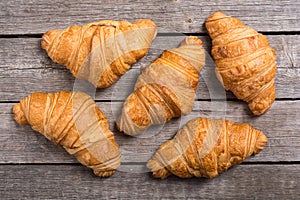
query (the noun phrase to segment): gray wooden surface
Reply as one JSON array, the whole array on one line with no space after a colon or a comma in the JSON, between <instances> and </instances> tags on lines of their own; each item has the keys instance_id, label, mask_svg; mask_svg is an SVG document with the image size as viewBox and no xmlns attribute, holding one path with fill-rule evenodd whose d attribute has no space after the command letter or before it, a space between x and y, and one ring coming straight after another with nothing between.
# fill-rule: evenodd
<instances>
[{"instance_id":1,"label":"gray wooden surface","mask_svg":"<svg viewBox=\"0 0 300 200\"><path fill-rule=\"evenodd\" d=\"M74 84L74 78L66 68L60 65L53 63L47 55L45 51L40 48L40 38L0 38L0 55L2 55L0 62L1 65L0 70L1 75L0 84L6 86L0 89L0 99L7 101L17 101L26 96L30 93L35 91L54 92L58 90L71 90ZM277 98L300 98L300 87L296 87L300 84L300 60L295 58L300 57L300 35L272 35L268 36L271 46L275 49L277 54L278 72L276 79ZM153 60L159 56L161 52L165 49L176 47L185 36L158 36L154 41L147 56L143 58L140 62L136 63L126 75L122 77L122 84L118 83L108 88L96 91L96 100L121 100L116 97L126 96L126 92L133 89L129 86L134 84L134 80L140 72L140 68L148 65ZM211 61L207 59L208 64L201 73L201 77L199 83L197 99L210 99L207 89L206 84L209 80L209 75L210 69L214 70L214 66L211 65ZM205 49L210 51L210 40L208 36L200 36L205 44ZM113 91L118 91L118 96L112 95ZM228 98L234 98L234 96L228 93Z\"/></svg>"},{"instance_id":2,"label":"gray wooden surface","mask_svg":"<svg viewBox=\"0 0 300 200\"><path fill-rule=\"evenodd\" d=\"M209 199L279 199L284 196L284 199L295 199L299 198L300 192L299 187L300 169L300 165L274 165L270 164L262 165L241 165L230 169L225 173L216 178L211 180L205 179L187 179L183 180L176 177L171 177L165 180L160 180L154 179L147 174L142 174L118 172L113 176L107 179L100 179L91 174L86 168L80 165L31 165L15 165L8 168L5 166L0 166L0 179L2 186L1 198L13 198L43 199L49 197L59 199L121 199L147 199L151 198L162 199L198 199L200 198ZM10 194L13 190L14 194Z\"/></svg>"},{"instance_id":3,"label":"gray wooden surface","mask_svg":"<svg viewBox=\"0 0 300 200\"><path fill-rule=\"evenodd\" d=\"M56 0L52 1L38 0L28 1L17 0L13 1L3 1L0 3L1 7L0 18L0 34L37 34L42 33L50 29L64 28L67 26L75 24L81 24L102 19L119 19L134 20L142 18L148 18L152 19L157 23L160 32L168 32L203 33L204 29L202 25L204 21L213 11L220 10L227 12L231 15L237 16L246 23L250 24L258 30L266 32L299 31L300 29L299 12L300 1L294 0L258 0L254 1L250 0L238 1L239 0L227 1L218 0L214 1L170 0L134 1L130 0L114 1L105 0L101 1L96 0L80 1L73 0L69 1Z\"/></svg>"},{"instance_id":4,"label":"gray wooden surface","mask_svg":"<svg viewBox=\"0 0 300 200\"><path fill-rule=\"evenodd\" d=\"M300 1L262 1L242 1L234 0L229 2L219 1L103 1L89 0L84 2L76 1L0 1L0 8L0 156L0 199L33 198L63 198L67 199L110 198L146 199L153 198L180 199L184 198L199 199L233 198L238 199L298 199L300 194L299 180L300 176L300 61ZM65 68L52 62L40 46L40 35L48 30L63 28L75 24L81 24L102 19L125 19L132 21L141 18L151 18L158 26L158 34L147 56L139 62L118 82L109 88L96 91L95 96L98 105L107 115L110 125L123 152L121 166L118 172L110 178L102 179L94 176L91 171L81 165L61 148L54 145L29 127L21 127L13 119L12 106L21 99L34 91L55 92L62 90L73 91L75 78ZM144 135L141 139L125 136L115 130L114 121L125 97L130 92L141 67L146 66L165 49L177 46L185 35L179 33L192 33L199 36L205 44L205 49L210 51L211 42L205 31L203 24L211 12L221 10L231 15L236 16L255 29L266 34L272 47L276 50L278 69L276 79L277 98L270 111L259 117L254 117L249 111L246 104L236 99L231 93L223 91L216 97L209 88L208 84L216 78L212 77L213 67L209 59L205 68L201 73L195 106L191 115L170 121L158 134L151 136ZM145 163L160 144L172 137L181 125L189 119L199 116L216 118L221 117L241 123L248 123L265 132L270 141L261 153L248 159L242 164L231 169L214 179L180 179L172 176L166 180L156 180L146 171ZM226 95L227 101L220 100Z\"/></svg>"}]
</instances>

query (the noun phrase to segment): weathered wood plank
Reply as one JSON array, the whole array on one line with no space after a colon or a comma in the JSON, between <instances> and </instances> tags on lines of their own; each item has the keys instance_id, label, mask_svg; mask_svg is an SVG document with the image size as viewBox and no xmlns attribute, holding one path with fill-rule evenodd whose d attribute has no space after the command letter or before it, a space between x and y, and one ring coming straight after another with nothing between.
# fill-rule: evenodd
<instances>
[{"instance_id":1,"label":"weathered wood plank","mask_svg":"<svg viewBox=\"0 0 300 200\"><path fill-rule=\"evenodd\" d=\"M55 92L61 90L73 90L74 78L65 68L52 62L40 47L40 38L1 38L4 35L40 34L51 29L61 29L71 25L81 25L88 22L103 19L126 19L130 21L141 18L152 18L157 24L159 33L183 32L190 33L205 33L204 21L213 11L220 10L239 18L247 24L261 32L300 32L299 11L300 1L247 0L243 1L208 1L204 2L175 0L161 1L102 1L90 0L82 2L69 2L58 0L49 2L44 0L0 2L0 150L0 184L1 198L6 199L28 198L67 199L73 198L86 199L106 199L111 198L144 199L157 198L176 199L191 198L216 199L220 198L237 199L298 199L300 194L299 180L300 176L300 164L287 164L287 162L300 162L300 109L300 100L276 101L269 112L259 117L253 117L244 103L236 101L227 102L226 106L221 102L202 100L213 98L208 91L204 80L211 81L208 68L202 73L199 85L196 106L190 116L171 121L158 133L151 136L144 135L140 138L127 137L117 131L114 126L115 116L123 102L98 102L99 107L106 113L111 127L122 150L122 165L113 177L106 179L97 178L85 167L81 165L61 148L54 145L29 127L20 127L13 119L11 108L14 104L2 102L17 101L34 91ZM265 132L270 142L261 153L246 160L244 165L237 166L214 179L194 179L184 180L174 177L164 180L153 179L146 171L144 163L163 142L171 138L186 120L200 115L208 117L225 117L230 120L248 123ZM277 98L300 98L300 67L299 63L300 35L268 35L270 43L277 53L278 73L276 78ZM161 35L155 41L147 57L138 63L113 87L97 91L95 100L123 100L142 66L146 66L165 49L177 46L183 37ZM205 49L210 50L210 39L204 35ZM284 162L285 164L272 164L272 162ZM227 93L227 97L234 98L232 94Z\"/></svg>"},{"instance_id":2,"label":"weathered wood plank","mask_svg":"<svg viewBox=\"0 0 300 200\"><path fill-rule=\"evenodd\" d=\"M299 183L300 175L300 165L242 165L233 168L213 179L196 178L188 179L182 179L172 176L165 180L160 180L152 178L149 174L141 173L118 172L111 177L102 179L94 176L87 169L82 166L58 165L2 165L0 168L0 182L1 198L6 199L32 198L37 199L43 198L52 199L112 199L195 199L298 199L300 194L300 187Z\"/></svg>"},{"instance_id":3,"label":"weathered wood plank","mask_svg":"<svg viewBox=\"0 0 300 200\"><path fill-rule=\"evenodd\" d=\"M228 102L225 104L222 102L212 102L202 101L196 103L194 110L190 115L173 121L165 125L161 131L146 135L145 134L138 138L125 136L116 130L114 122L120 109L122 102L99 102L97 104L107 116L110 123L110 127L113 131L123 153L122 162L126 163L131 162L146 162L161 144L172 137L177 131L179 127L189 119L197 117L221 118L224 117L229 120L241 123L249 123L266 134L269 139L269 143L261 153L246 160L246 162L268 162L291 161L300 161L300 121L298 120L300 116L300 101L276 101L269 112L259 117L253 117L249 111L246 105L241 102ZM33 131L29 126L23 127L19 126L13 119L11 108L13 104L9 103L2 103L0 106L0 118L2 122L0 125L0 146L1 152L0 163L75 163L75 159L70 156L61 148L57 147L47 140L41 135Z\"/></svg>"},{"instance_id":4,"label":"weathered wood plank","mask_svg":"<svg viewBox=\"0 0 300 200\"><path fill-rule=\"evenodd\" d=\"M1 50L0 48L0 86L0 101L17 101L34 91L55 92L61 90L73 91L74 79L70 72L62 66L54 63L50 60L45 52L40 48L40 38L2 38L0 41ZM269 35L270 44L273 46L277 53L278 73L276 78L277 98L300 98L300 66L298 57L300 57L300 35L281 35L277 36ZM96 97L97 100L116 100L124 99L131 90L142 66L148 66L152 60L158 57L163 50L177 46L184 37L165 36L156 38L147 56L133 66L133 68L124 75L121 80L112 86L106 89L97 90ZM211 82L210 73L214 76L212 62L211 60L207 59L208 63L201 73L201 77L199 83L197 99L210 99L209 93L206 84ZM210 39L207 37L199 37L204 41L206 50L210 50ZM234 98L231 93L227 93L227 97Z\"/></svg>"},{"instance_id":5,"label":"weathered wood plank","mask_svg":"<svg viewBox=\"0 0 300 200\"><path fill-rule=\"evenodd\" d=\"M81 25L88 22L104 19L113 19L117 20L124 19L132 21L142 18L149 18L156 22L159 32L171 32L202 33L205 31L203 25L207 17L215 11L221 10L230 15L238 17L247 24L260 31L300 31L299 11L299 1L275 1L271 0L241 1L236 0L227 2L221 1L187 1L175 0L161 1L157 0L153 1L132 1L128 0L118 1L102 1L92 0L81 2L69 2L58 0L49 2L45 0L39 1L1 1L0 6L1 10L0 15L0 34L31 34L42 33L52 29L61 29L71 25Z\"/></svg>"}]
</instances>

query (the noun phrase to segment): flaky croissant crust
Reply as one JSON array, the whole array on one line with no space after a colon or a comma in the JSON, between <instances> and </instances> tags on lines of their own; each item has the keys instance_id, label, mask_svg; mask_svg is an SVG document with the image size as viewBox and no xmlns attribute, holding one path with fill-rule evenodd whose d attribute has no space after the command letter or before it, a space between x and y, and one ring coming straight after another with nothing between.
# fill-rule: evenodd
<instances>
[{"instance_id":1,"label":"flaky croissant crust","mask_svg":"<svg viewBox=\"0 0 300 200\"><path fill-rule=\"evenodd\" d=\"M41 44L43 49L45 49L52 60L67 67L75 77L87 80L99 88L108 87L118 80L131 66L146 54L152 42L156 35L156 26L152 20L138 20L132 24L126 21L103 20L101 21L89 23L83 26L71 26L64 30L52 30L45 33L42 38Z\"/></svg>"},{"instance_id":2,"label":"flaky croissant crust","mask_svg":"<svg viewBox=\"0 0 300 200\"><path fill-rule=\"evenodd\" d=\"M170 140L161 145L155 154L147 164L147 167L151 169L155 178L165 178L172 174L173 174L182 178L199 177L213 178L230 167L240 163L248 157L261 151L267 142L266 136L260 131L255 129L247 124L237 124L228 120L216 119L196 118L191 120L177 132L173 139Z\"/></svg>"},{"instance_id":3,"label":"flaky croissant crust","mask_svg":"<svg viewBox=\"0 0 300 200\"><path fill-rule=\"evenodd\" d=\"M178 117L182 114L186 115L190 113L193 107L196 93L196 89L198 82L199 74L205 63L205 54L202 41L199 38L192 36L185 39L177 49L166 50L162 53L161 57L156 60L148 67L144 69L142 73L138 78L136 83L134 92L128 97L124 103L121 114L117 121L117 127L126 134L131 135L136 135L141 133L154 124L162 124L169 121L174 117Z\"/></svg>"},{"instance_id":4,"label":"flaky croissant crust","mask_svg":"<svg viewBox=\"0 0 300 200\"><path fill-rule=\"evenodd\" d=\"M274 82L274 78L276 74L276 53L270 46L266 37L253 29L245 25L239 19L228 16L221 12L214 12L206 21L206 27L209 34L212 39L212 55L215 61L216 66L216 72L217 76L222 83L226 90L232 91L238 99L242 99L248 103L250 110L256 115L264 114L270 107L274 101L276 96Z\"/></svg>"},{"instance_id":5,"label":"flaky croissant crust","mask_svg":"<svg viewBox=\"0 0 300 200\"><path fill-rule=\"evenodd\" d=\"M22 125L31 125L33 129L39 132L52 142L60 146L64 147L67 152L76 157L79 162L88 167L93 169L95 175L103 177L110 176L114 173L120 164L120 153L119 148L114 139L113 133L109 130L109 126L106 117L96 105L92 98L85 93L77 92L60 92L52 94L43 93L39 92L35 92L22 100L13 107L14 117L17 122Z\"/></svg>"}]
</instances>

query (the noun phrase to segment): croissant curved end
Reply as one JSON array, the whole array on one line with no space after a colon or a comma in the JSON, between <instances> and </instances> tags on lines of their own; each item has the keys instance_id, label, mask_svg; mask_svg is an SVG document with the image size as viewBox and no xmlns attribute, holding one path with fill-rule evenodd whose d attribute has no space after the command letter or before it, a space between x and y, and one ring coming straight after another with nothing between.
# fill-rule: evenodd
<instances>
[{"instance_id":1,"label":"croissant curved end","mask_svg":"<svg viewBox=\"0 0 300 200\"><path fill-rule=\"evenodd\" d=\"M226 14L220 11L216 11L218 12L215 12L208 17L206 21L207 22L220 19L227 17L228 17Z\"/></svg>"},{"instance_id":2,"label":"croissant curved end","mask_svg":"<svg viewBox=\"0 0 300 200\"><path fill-rule=\"evenodd\" d=\"M156 24L151 20L147 19L141 19L134 22L135 25L136 23L139 27L143 28L147 28L151 27L156 28Z\"/></svg>"},{"instance_id":3,"label":"croissant curved end","mask_svg":"<svg viewBox=\"0 0 300 200\"><path fill-rule=\"evenodd\" d=\"M158 178L164 179L171 175L171 174L165 167L161 167L157 161L152 159L150 160L149 160L147 164L147 168L149 168L152 172L153 177Z\"/></svg>"},{"instance_id":4,"label":"croissant curved end","mask_svg":"<svg viewBox=\"0 0 300 200\"><path fill-rule=\"evenodd\" d=\"M60 31L58 30L50 30L52 31L48 31L44 34L43 34L41 42L41 47L46 50L48 49L48 48L51 44L55 38L56 36Z\"/></svg>"},{"instance_id":5,"label":"croissant curved end","mask_svg":"<svg viewBox=\"0 0 300 200\"><path fill-rule=\"evenodd\" d=\"M113 175L116 171L116 170L102 171L93 170L93 171L96 176L103 177L109 177Z\"/></svg>"},{"instance_id":6,"label":"croissant curved end","mask_svg":"<svg viewBox=\"0 0 300 200\"><path fill-rule=\"evenodd\" d=\"M139 125L133 122L130 117L126 116L126 113L125 115L123 111L121 117L120 115L116 123L116 127L119 131L124 133L125 135L134 136L138 135L142 132L146 130L151 124L146 125L142 126ZM124 120L128 120L131 122L124 122ZM131 125L128 125L129 124Z\"/></svg>"},{"instance_id":7,"label":"croissant curved end","mask_svg":"<svg viewBox=\"0 0 300 200\"><path fill-rule=\"evenodd\" d=\"M267 144L268 140L266 136L265 136L263 132L256 130L258 135L257 138L255 146L254 151L255 154L259 153L264 147Z\"/></svg>"},{"instance_id":8,"label":"croissant curved end","mask_svg":"<svg viewBox=\"0 0 300 200\"><path fill-rule=\"evenodd\" d=\"M195 45L193 44L203 46L203 42L196 36L189 36L185 38L181 44L181 46L184 45Z\"/></svg>"},{"instance_id":9,"label":"croissant curved end","mask_svg":"<svg viewBox=\"0 0 300 200\"><path fill-rule=\"evenodd\" d=\"M26 118L24 113L21 108L21 104L19 103L17 103L17 104L13 106L14 119L21 125L27 125L28 123L27 119Z\"/></svg>"},{"instance_id":10,"label":"croissant curved end","mask_svg":"<svg viewBox=\"0 0 300 200\"><path fill-rule=\"evenodd\" d=\"M260 104L255 104L255 101L254 103L252 102L249 104L248 105L249 108L254 115L257 116L261 115L267 112L270 108L275 99L273 100L268 104L264 105Z\"/></svg>"},{"instance_id":11,"label":"croissant curved end","mask_svg":"<svg viewBox=\"0 0 300 200\"><path fill-rule=\"evenodd\" d=\"M261 93L248 104L249 107L253 114L259 116L257 115L261 115L268 111L275 100L276 96L276 93L274 84L274 80L272 80L267 87L265 91Z\"/></svg>"},{"instance_id":12,"label":"croissant curved end","mask_svg":"<svg viewBox=\"0 0 300 200\"><path fill-rule=\"evenodd\" d=\"M151 20L147 19L140 19L142 20L138 20L133 23L136 24L139 28L152 29L153 29L152 36L153 34L152 41L156 36L157 32L156 28L156 24Z\"/></svg>"}]
</instances>

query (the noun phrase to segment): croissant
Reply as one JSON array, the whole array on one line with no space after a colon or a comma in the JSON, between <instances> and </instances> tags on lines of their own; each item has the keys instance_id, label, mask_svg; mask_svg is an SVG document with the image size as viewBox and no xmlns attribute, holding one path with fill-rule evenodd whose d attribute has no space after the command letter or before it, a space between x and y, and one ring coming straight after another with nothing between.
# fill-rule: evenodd
<instances>
[{"instance_id":1,"label":"croissant","mask_svg":"<svg viewBox=\"0 0 300 200\"><path fill-rule=\"evenodd\" d=\"M206 27L209 34L212 39L212 50L211 52L216 64L216 72L217 76L222 83L225 89L232 91L237 98L246 101L250 109L254 115L260 115L266 112L274 102L276 94L275 93L274 78L276 74L276 52L270 47L266 36L256 32L255 30L245 25L239 19L228 16L221 12L214 12L206 21Z\"/></svg>"},{"instance_id":2,"label":"croissant","mask_svg":"<svg viewBox=\"0 0 300 200\"><path fill-rule=\"evenodd\" d=\"M117 143L115 142L113 134L109 129L108 121L105 116L97 106L90 96L84 93L78 92L60 92L51 94L36 92L23 99L13 107L14 119L21 125L25 125L30 124L34 130L38 131L51 141L59 146L63 146L68 153L75 156L80 163L92 169L93 169L95 175L103 177L112 176L120 164L120 151Z\"/></svg>"},{"instance_id":3,"label":"croissant","mask_svg":"<svg viewBox=\"0 0 300 200\"><path fill-rule=\"evenodd\" d=\"M174 138L162 144L152 158L148 161L147 166L153 172L153 176L157 178L165 178L172 174L182 178L199 177L213 178L230 167L240 163L254 153L257 153L261 151L267 142L266 136L260 131L255 129L247 124L237 124L228 120L216 119L196 118L191 120L182 128L178 131Z\"/></svg>"},{"instance_id":4,"label":"croissant","mask_svg":"<svg viewBox=\"0 0 300 200\"><path fill-rule=\"evenodd\" d=\"M117 121L117 126L119 130L129 135L136 135L141 133L153 124L161 124L169 121L175 117L179 117L182 113L186 115L191 112L194 104L194 101L199 74L205 63L205 54L202 41L199 38L192 36L186 38L181 44L180 47L169 50L165 50L162 54L161 57L154 61L149 67L145 68L140 76L139 76L135 85L134 92L124 101L122 112Z\"/></svg>"},{"instance_id":5,"label":"croissant","mask_svg":"<svg viewBox=\"0 0 300 200\"><path fill-rule=\"evenodd\" d=\"M83 26L71 26L64 30L52 30L45 33L42 38L41 44L42 48L46 50L50 58L55 62L67 67L75 77L89 81L95 86L99 88L104 88L110 86L115 82L129 69L131 65L135 63L144 56L145 56L150 46L156 35L156 26L152 20L139 20L133 23L130 23L126 21L120 21L104 20L101 21L89 23Z\"/></svg>"}]
</instances>

